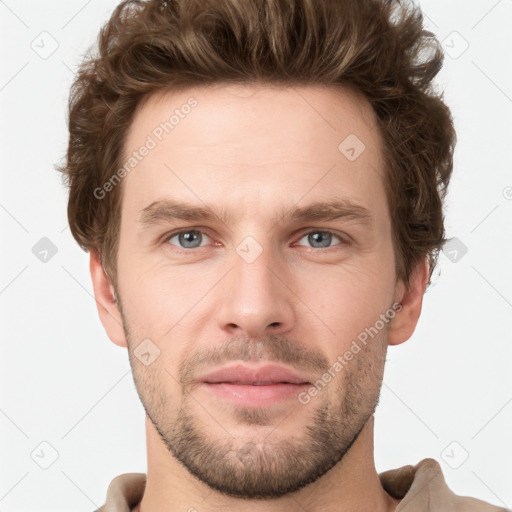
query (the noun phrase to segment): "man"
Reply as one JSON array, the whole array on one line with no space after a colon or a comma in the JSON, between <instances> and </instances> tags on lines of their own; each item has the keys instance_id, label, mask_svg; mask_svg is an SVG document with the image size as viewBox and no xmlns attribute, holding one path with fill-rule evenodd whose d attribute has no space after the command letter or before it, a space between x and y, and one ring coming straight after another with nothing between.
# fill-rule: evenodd
<instances>
[{"instance_id":1,"label":"man","mask_svg":"<svg viewBox=\"0 0 512 512\"><path fill-rule=\"evenodd\" d=\"M396 2L369 0L152 0L122 2L100 34L99 51L81 66L70 100L70 138L65 172L70 188L68 215L73 236L90 254L90 267L100 318L112 342L127 348L136 386L146 412L148 474L124 474L111 481L104 512L199 511L341 511L504 510L475 499L455 496L446 485L438 463L432 459L377 475L373 458L373 416L379 397L387 348L411 338L421 312L422 299L444 239L442 203L451 175L455 137L450 112L431 85L443 61L437 40L423 29L421 11Z\"/></svg>"}]
</instances>

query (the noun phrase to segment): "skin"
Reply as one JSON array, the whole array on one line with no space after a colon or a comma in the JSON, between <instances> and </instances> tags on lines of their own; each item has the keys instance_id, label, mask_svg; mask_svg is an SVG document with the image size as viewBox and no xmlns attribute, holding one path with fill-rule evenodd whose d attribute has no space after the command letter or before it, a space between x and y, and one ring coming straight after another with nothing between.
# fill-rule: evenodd
<instances>
[{"instance_id":1,"label":"skin","mask_svg":"<svg viewBox=\"0 0 512 512\"><path fill-rule=\"evenodd\" d=\"M94 250L90 266L99 315L111 341L128 349L135 382L146 413L148 466L146 490L137 511L174 510L271 512L322 511L393 511L400 502L383 491L373 457L374 411L379 397L387 348L410 339L420 315L428 268L426 261L418 262L407 285L396 277L390 216L385 194L381 139L370 104L350 89L329 86L273 87L264 84L218 85L154 95L137 112L125 144L126 155L140 147L158 124L193 96L199 103L123 180L117 290L113 288ZM236 407L223 399L213 397L195 380L204 372L234 361L250 363L274 362L319 379L351 346L352 341L397 302L402 308L307 405L294 398L268 407ZM371 224L360 223L345 217L336 220L296 222L280 214L296 207L345 198L370 210ZM142 209L163 198L177 200L228 214L226 220L191 221L166 219L145 227L140 222ZM367 147L355 161L349 161L337 146L350 134L355 134ZM145 366L133 352L145 338L161 352L151 364ZM263 251L252 263L245 261L236 249L250 235ZM178 228L197 232L187 239L172 235ZM197 245L184 248L188 239Z\"/></svg>"}]
</instances>

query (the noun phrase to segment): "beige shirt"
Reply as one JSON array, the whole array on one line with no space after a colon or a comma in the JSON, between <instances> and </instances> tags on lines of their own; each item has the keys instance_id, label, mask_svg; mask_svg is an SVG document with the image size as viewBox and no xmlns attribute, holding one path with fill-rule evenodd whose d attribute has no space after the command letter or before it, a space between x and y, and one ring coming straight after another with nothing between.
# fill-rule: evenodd
<instances>
[{"instance_id":1,"label":"beige shirt","mask_svg":"<svg viewBox=\"0 0 512 512\"><path fill-rule=\"evenodd\" d=\"M440 465L436 460L427 457L415 466L408 465L397 469L389 470L379 474L382 485L386 492L394 498L401 500L394 512L511 512L504 508L495 506L474 498L457 496L447 487ZM110 484L107 491L106 504L95 512L130 512L140 501L145 490L146 475L142 473L127 473L115 477Z\"/></svg>"}]
</instances>

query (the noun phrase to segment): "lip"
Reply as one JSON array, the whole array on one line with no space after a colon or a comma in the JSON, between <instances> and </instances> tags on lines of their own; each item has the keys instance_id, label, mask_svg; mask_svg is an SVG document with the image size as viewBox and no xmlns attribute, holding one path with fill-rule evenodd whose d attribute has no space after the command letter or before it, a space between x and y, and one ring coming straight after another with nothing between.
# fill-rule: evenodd
<instances>
[{"instance_id":1,"label":"lip","mask_svg":"<svg viewBox=\"0 0 512 512\"><path fill-rule=\"evenodd\" d=\"M199 379L203 389L217 398L228 401L238 406L251 407L268 407L293 398L297 398L298 394L306 389L311 385L308 377L280 365L268 365L257 367L249 367L245 365L237 364L218 369L203 376Z\"/></svg>"},{"instance_id":2,"label":"lip","mask_svg":"<svg viewBox=\"0 0 512 512\"><path fill-rule=\"evenodd\" d=\"M202 386L206 391L217 398L228 401L239 407L268 407L282 402L287 400L298 399L298 395L306 390L311 385L307 384L299 384L281 383L266 385L236 384L227 383L203 383Z\"/></svg>"},{"instance_id":3,"label":"lip","mask_svg":"<svg viewBox=\"0 0 512 512\"><path fill-rule=\"evenodd\" d=\"M263 366L255 367L239 364L235 364L220 368L201 376L198 380L204 383L212 384L225 383L243 385L251 385L255 386L262 385L274 385L283 383L290 384L310 384L309 378L281 365L269 364Z\"/></svg>"}]
</instances>

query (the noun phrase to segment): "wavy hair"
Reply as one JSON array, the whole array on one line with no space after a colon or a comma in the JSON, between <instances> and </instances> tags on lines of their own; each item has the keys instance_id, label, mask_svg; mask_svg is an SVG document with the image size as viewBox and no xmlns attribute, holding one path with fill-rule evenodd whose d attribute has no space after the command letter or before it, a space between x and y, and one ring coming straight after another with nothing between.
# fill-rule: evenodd
<instances>
[{"instance_id":1,"label":"wavy hair","mask_svg":"<svg viewBox=\"0 0 512 512\"><path fill-rule=\"evenodd\" d=\"M365 96L374 110L382 137L386 177L386 193L391 216L397 277L408 283L413 266L426 257L430 265L429 284L441 248L445 241L443 203L452 171L456 137L450 111L432 82L443 64L443 51L437 38L424 28L422 10L409 1L396 0L125 0L117 6L108 22L101 28L97 43L85 56L72 86L69 101L69 141L65 163L57 167L69 188L68 221L73 236L84 250L97 250L107 274L116 287L117 281L116 267L122 193L122 183L101 200L94 194L122 165L123 145L136 109L153 93L215 83L265 83L289 85L314 85L327 84L353 87Z\"/></svg>"}]
</instances>

